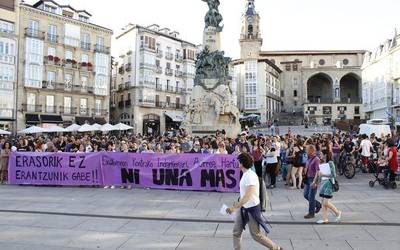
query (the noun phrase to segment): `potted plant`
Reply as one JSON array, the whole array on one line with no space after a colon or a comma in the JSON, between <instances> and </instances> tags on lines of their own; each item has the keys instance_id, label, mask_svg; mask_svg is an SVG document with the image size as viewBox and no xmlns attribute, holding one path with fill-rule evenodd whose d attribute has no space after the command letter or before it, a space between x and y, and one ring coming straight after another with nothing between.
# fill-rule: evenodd
<instances>
[{"instance_id":1,"label":"potted plant","mask_svg":"<svg viewBox=\"0 0 400 250\"><path fill-rule=\"evenodd\" d=\"M55 58L54 56L54 60L56 63L60 62L60 58L56 56Z\"/></svg>"},{"instance_id":2,"label":"potted plant","mask_svg":"<svg viewBox=\"0 0 400 250\"><path fill-rule=\"evenodd\" d=\"M54 56L52 55L48 55L48 61L53 61L54 60Z\"/></svg>"},{"instance_id":3,"label":"potted plant","mask_svg":"<svg viewBox=\"0 0 400 250\"><path fill-rule=\"evenodd\" d=\"M72 58L71 62L73 65L77 64L77 61L73 59Z\"/></svg>"},{"instance_id":4,"label":"potted plant","mask_svg":"<svg viewBox=\"0 0 400 250\"><path fill-rule=\"evenodd\" d=\"M83 67L87 67L87 63L86 62L82 62L81 65Z\"/></svg>"},{"instance_id":5,"label":"potted plant","mask_svg":"<svg viewBox=\"0 0 400 250\"><path fill-rule=\"evenodd\" d=\"M93 63L88 62L87 65L90 69L93 65L91 64Z\"/></svg>"}]
</instances>

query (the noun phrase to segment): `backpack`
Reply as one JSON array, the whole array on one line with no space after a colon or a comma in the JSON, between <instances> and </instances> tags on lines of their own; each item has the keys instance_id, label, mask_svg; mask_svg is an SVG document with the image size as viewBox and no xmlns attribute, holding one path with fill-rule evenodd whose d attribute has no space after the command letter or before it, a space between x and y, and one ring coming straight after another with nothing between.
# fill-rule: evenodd
<instances>
[{"instance_id":1,"label":"backpack","mask_svg":"<svg viewBox=\"0 0 400 250\"><path fill-rule=\"evenodd\" d=\"M296 162L298 166L305 166L307 162L308 158L308 157L304 149L297 152L297 157Z\"/></svg>"}]
</instances>

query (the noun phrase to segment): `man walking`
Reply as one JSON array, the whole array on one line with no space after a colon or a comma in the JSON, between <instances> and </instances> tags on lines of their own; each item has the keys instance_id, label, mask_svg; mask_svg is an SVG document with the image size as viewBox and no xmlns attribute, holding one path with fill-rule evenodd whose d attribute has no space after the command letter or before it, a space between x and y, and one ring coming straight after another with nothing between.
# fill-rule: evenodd
<instances>
[{"instance_id":1,"label":"man walking","mask_svg":"<svg viewBox=\"0 0 400 250\"><path fill-rule=\"evenodd\" d=\"M316 149L314 145L307 145L307 152L308 158L306 166L306 180L304 188L304 198L308 201L309 205L309 209L308 214L303 217L306 219L310 219L315 217L315 214L319 212L322 206L320 202L315 199L317 191L317 184L320 160L316 154Z\"/></svg>"}]
</instances>

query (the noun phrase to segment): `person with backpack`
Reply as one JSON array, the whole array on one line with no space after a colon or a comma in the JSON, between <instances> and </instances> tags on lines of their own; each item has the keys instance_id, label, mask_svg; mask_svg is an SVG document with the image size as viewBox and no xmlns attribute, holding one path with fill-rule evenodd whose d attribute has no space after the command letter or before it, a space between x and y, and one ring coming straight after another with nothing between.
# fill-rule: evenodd
<instances>
[{"instance_id":1,"label":"person with backpack","mask_svg":"<svg viewBox=\"0 0 400 250\"><path fill-rule=\"evenodd\" d=\"M318 179L317 186L319 184L320 188L319 189L319 196L321 197L322 209L322 218L315 223L320 224L328 224L329 220L328 219L328 210L331 210L335 214L336 218L336 222L340 222L342 214L342 212L335 207L331 200L333 197L333 193L335 192L334 185L337 182L336 177L336 170L335 166L333 162L333 156L331 152L328 152L325 156L325 163L329 164L330 174L325 174L320 171L318 173L319 177Z\"/></svg>"},{"instance_id":2,"label":"person with backpack","mask_svg":"<svg viewBox=\"0 0 400 250\"><path fill-rule=\"evenodd\" d=\"M291 172L291 177L293 185L292 185L291 189L301 189L302 184L303 180L303 171L305 167L307 160L307 156L303 145L303 141L300 139L298 139L296 145L293 149L293 155L294 153L293 160L293 166ZM297 184L296 173L298 176L298 182Z\"/></svg>"}]
</instances>

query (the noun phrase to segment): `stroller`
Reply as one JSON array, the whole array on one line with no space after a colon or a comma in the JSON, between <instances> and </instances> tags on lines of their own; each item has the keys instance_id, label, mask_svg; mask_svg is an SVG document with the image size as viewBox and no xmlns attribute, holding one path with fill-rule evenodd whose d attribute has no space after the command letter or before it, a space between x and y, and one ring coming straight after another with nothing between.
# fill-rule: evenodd
<instances>
[{"instance_id":1,"label":"stroller","mask_svg":"<svg viewBox=\"0 0 400 250\"><path fill-rule=\"evenodd\" d=\"M386 189L393 188L391 189L395 189L397 188L397 184L396 181L391 182L389 181L390 169L387 163L388 162L382 161L378 161L378 164L372 164L376 167L375 168L374 174L375 180L370 180L369 185L372 189L377 182L381 185Z\"/></svg>"}]
</instances>

